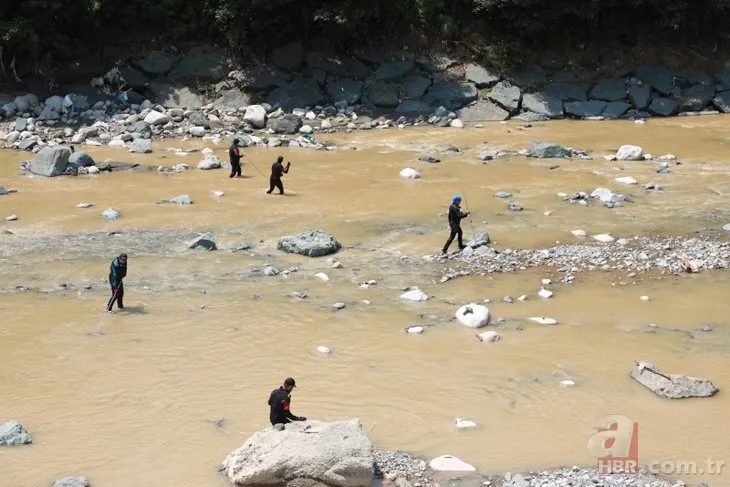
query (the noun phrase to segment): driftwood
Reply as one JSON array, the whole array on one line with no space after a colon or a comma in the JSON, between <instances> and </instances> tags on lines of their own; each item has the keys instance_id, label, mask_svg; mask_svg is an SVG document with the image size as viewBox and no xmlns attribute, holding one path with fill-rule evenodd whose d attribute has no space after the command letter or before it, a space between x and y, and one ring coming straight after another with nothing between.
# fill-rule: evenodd
<instances>
[{"instance_id":1,"label":"driftwood","mask_svg":"<svg viewBox=\"0 0 730 487\"><path fill-rule=\"evenodd\" d=\"M694 397L710 397L716 394L719 390L712 382L706 379L692 377L676 374L665 374L659 371L657 367L650 363L646 362L636 362L634 367L630 375L634 379L658 395L671 399L678 399Z\"/></svg>"}]
</instances>

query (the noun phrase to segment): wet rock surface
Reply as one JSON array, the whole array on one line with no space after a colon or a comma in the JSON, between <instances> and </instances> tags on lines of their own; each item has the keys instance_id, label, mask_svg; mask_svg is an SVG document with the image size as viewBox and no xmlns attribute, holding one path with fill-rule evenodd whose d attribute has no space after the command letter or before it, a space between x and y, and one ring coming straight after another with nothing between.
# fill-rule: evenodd
<instances>
[{"instance_id":1,"label":"wet rock surface","mask_svg":"<svg viewBox=\"0 0 730 487\"><path fill-rule=\"evenodd\" d=\"M669 399L679 399L695 397L710 397L719 392L718 388L709 380L700 378L692 377L676 374L667 374L663 373L654 365L648 362L638 362L631 371L631 377L644 386L656 394Z\"/></svg>"}]
</instances>

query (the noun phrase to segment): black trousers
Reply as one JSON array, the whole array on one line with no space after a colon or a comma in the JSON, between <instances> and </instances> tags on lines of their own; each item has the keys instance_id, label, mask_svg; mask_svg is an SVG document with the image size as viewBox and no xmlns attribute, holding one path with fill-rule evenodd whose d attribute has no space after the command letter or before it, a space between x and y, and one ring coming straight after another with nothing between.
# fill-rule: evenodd
<instances>
[{"instance_id":1,"label":"black trousers","mask_svg":"<svg viewBox=\"0 0 730 487\"><path fill-rule=\"evenodd\" d=\"M113 307L115 302L117 303L119 309L123 309L123 302L124 290L123 283L120 283L118 288L116 288L116 293L113 284L111 287L112 295L108 302L107 307L107 311L111 311Z\"/></svg>"},{"instance_id":2,"label":"black trousers","mask_svg":"<svg viewBox=\"0 0 730 487\"><path fill-rule=\"evenodd\" d=\"M270 187L268 191L267 190L267 194L271 194L273 192L274 188L278 188L280 194L284 194L284 190L283 185L281 178L270 178Z\"/></svg>"},{"instance_id":3,"label":"black trousers","mask_svg":"<svg viewBox=\"0 0 730 487\"><path fill-rule=\"evenodd\" d=\"M231 173L229 177L232 178L235 176L241 176L242 170L241 172L241 167L240 162L232 162L231 165L232 169Z\"/></svg>"},{"instance_id":4,"label":"black trousers","mask_svg":"<svg viewBox=\"0 0 730 487\"><path fill-rule=\"evenodd\" d=\"M458 236L458 244L460 249L464 247L463 240L463 233L461 227L451 227L450 235L444 246L443 251L445 253L447 252L449 247L453 242L454 238Z\"/></svg>"}]
</instances>

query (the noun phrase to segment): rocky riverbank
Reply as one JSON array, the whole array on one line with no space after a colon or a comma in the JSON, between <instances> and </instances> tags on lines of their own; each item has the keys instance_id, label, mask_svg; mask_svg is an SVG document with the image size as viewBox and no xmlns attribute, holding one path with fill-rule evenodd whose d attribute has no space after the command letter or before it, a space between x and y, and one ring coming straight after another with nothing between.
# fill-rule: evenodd
<instances>
[{"instance_id":1,"label":"rocky riverbank","mask_svg":"<svg viewBox=\"0 0 730 487\"><path fill-rule=\"evenodd\" d=\"M595 79L588 73L571 70L560 56L546 54L539 62L512 73L501 73L457 53L432 53L420 56L405 50L385 52L370 47L347 54L306 50L296 42L273 50L263 64L241 66L233 63L223 51L194 51L181 56L153 50L146 58L134 60L91 80L90 85L65 85L44 93L0 93L0 139L6 147L35 151L46 145L67 144L108 145L146 153L146 140L184 136L218 138L236 134L288 135L427 124L460 128L466 123L514 119L528 122L564 118L611 119L640 119L678 115L730 113L730 66L721 67L711 74L690 70L673 71L664 66L643 66L622 70L605 79ZM304 141L284 141L274 137L244 142L278 147L283 143L309 146Z\"/></svg>"},{"instance_id":2,"label":"rocky riverbank","mask_svg":"<svg viewBox=\"0 0 730 487\"><path fill-rule=\"evenodd\" d=\"M535 267L552 267L565 274L565 282L572 282L575 273L583 271L621 271L633 274L654 271L664 274L677 274L707 270L730 268L730 243L716 232L707 232L706 236L662 237L639 236L616 239L608 234L593 235L594 242L560 244L547 249L508 249L498 250L484 246L473 249L469 247L460 252L446 256L441 255L425 256L425 260L449 265L442 277L443 282L462 276L509 272ZM585 232L578 230L572 235L578 239L588 238Z\"/></svg>"}]
</instances>

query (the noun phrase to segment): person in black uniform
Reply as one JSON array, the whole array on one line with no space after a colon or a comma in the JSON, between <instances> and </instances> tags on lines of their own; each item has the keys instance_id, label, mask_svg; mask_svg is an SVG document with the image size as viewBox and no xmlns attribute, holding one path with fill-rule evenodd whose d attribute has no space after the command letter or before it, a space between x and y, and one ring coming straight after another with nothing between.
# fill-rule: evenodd
<instances>
[{"instance_id":1,"label":"person in black uniform","mask_svg":"<svg viewBox=\"0 0 730 487\"><path fill-rule=\"evenodd\" d=\"M293 414L290 410L291 397L290 393L296 386L294 378L286 378L282 386L272 391L268 401L270 408L270 421L272 426L289 423L293 421L306 421L307 417L300 417Z\"/></svg>"},{"instance_id":2,"label":"person in black uniform","mask_svg":"<svg viewBox=\"0 0 730 487\"><path fill-rule=\"evenodd\" d=\"M241 177L241 169L240 162L242 155L239 147L240 139L234 139L232 144L229 149L229 158L231 166L231 171L230 178L237 177Z\"/></svg>"},{"instance_id":3,"label":"person in black uniform","mask_svg":"<svg viewBox=\"0 0 730 487\"><path fill-rule=\"evenodd\" d=\"M288 173L291 163L288 161L286 167L283 166L283 157L279 156L276 161L272 166L271 170L270 183L270 187L266 194L271 194L275 188L279 188L279 194L282 195L284 194L283 184L281 179L282 175Z\"/></svg>"},{"instance_id":4,"label":"person in black uniform","mask_svg":"<svg viewBox=\"0 0 730 487\"><path fill-rule=\"evenodd\" d=\"M466 247L463 243L463 233L461 227L461 220L469 215L469 212L462 212L460 207L462 199L458 194L452 198L452 203L449 208L448 214L448 218L450 229L450 235L443 248L443 253L446 254L450 245L453 242L454 238L458 236L458 244L460 251Z\"/></svg>"},{"instance_id":5,"label":"person in black uniform","mask_svg":"<svg viewBox=\"0 0 730 487\"><path fill-rule=\"evenodd\" d=\"M111 287L112 295L107 304L107 311L112 313L112 309L115 302L117 303L119 309L123 309L123 297L124 295L123 280L126 276L127 272L127 257L126 253L122 253L118 257L114 259L110 267L109 280Z\"/></svg>"}]
</instances>

